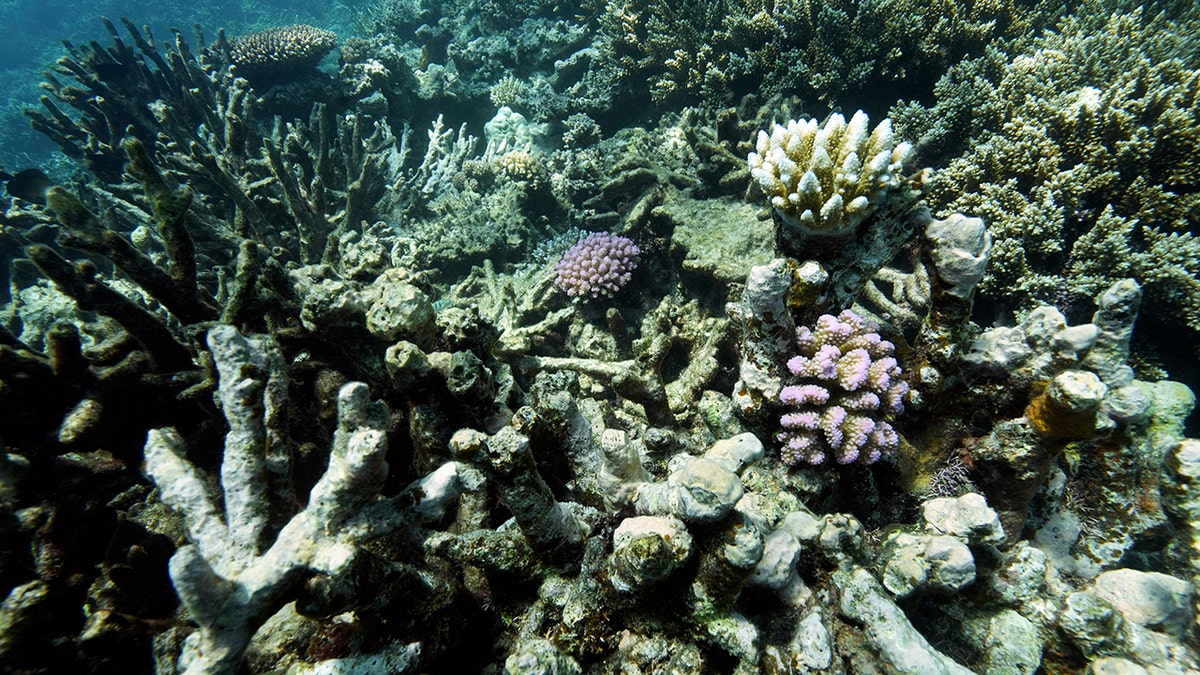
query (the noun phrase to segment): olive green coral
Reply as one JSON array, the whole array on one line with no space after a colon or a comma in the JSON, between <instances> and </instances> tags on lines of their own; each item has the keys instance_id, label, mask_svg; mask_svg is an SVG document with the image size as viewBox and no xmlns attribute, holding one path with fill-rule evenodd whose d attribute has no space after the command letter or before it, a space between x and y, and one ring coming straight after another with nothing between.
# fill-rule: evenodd
<instances>
[{"instance_id":1,"label":"olive green coral","mask_svg":"<svg viewBox=\"0 0 1200 675\"><path fill-rule=\"evenodd\" d=\"M990 75L941 92L952 98L959 90L976 104L983 130L962 154L936 175L930 194L935 210L971 212L984 218L997 241L991 268L981 290L985 297L1027 308L1041 302L1074 302L1087 299L1117 279L1132 275L1146 286L1147 302L1155 315L1169 317L1200 331L1200 295L1197 291L1195 256L1200 247L1195 238L1200 231L1200 116L1200 71L1183 37L1189 29L1160 17L1148 19L1139 11L1113 15L1098 31L1077 18L1062 22L1061 31L1033 41L1027 50L1010 58ZM942 100L934 110L960 108L953 100ZM919 133L901 116L900 128ZM976 64L965 70L987 71Z\"/></svg>"},{"instance_id":2,"label":"olive green coral","mask_svg":"<svg viewBox=\"0 0 1200 675\"><path fill-rule=\"evenodd\" d=\"M648 90L657 102L685 98L711 103L726 102L751 91L763 96L790 95L829 106L845 101L847 94L870 91L871 86L904 81L928 87L956 60L991 43L1046 24L1062 9L1062 3L1024 3L1011 0L980 2L895 0L867 3L850 0L751 0L741 3L720 2L675 3L664 0L608 0L599 17L600 36L611 52L609 67L619 71L619 77L649 82Z\"/></svg>"}]
</instances>

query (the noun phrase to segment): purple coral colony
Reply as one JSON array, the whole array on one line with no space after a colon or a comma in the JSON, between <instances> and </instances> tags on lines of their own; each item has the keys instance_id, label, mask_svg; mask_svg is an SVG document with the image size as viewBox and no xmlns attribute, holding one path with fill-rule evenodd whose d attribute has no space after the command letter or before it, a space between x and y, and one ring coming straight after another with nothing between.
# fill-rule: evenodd
<instances>
[{"instance_id":1,"label":"purple coral colony","mask_svg":"<svg viewBox=\"0 0 1200 675\"><path fill-rule=\"evenodd\" d=\"M823 314L812 329L801 326L796 332L797 355L788 360L787 368L798 381L781 389L778 399L791 410L780 417L782 429L777 438L782 445L781 458L789 465L823 463L829 454L840 464L854 462L873 463L896 450L899 438L889 421L904 410L903 399L910 387L901 377L902 371L893 355L894 345L880 337L877 325L850 310L845 310L837 316Z\"/></svg>"},{"instance_id":2,"label":"purple coral colony","mask_svg":"<svg viewBox=\"0 0 1200 675\"><path fill-rule=\"evenodd\" d=\"M588 234L568 250L554 268L555 284L573 298L588 298L611 297L629 282L637 266L641 251L631 239L606 232Z\"/></svg>"},{"instance_id":3,"label":"purple coral colony","mask_svg":"<svg viewBox=\"0 0 1200 675\"><path fill-rule=\"evenodd\" d=\"M950 2L822 0L392 0L139 3L146 16L45 30L34 0L0 2L7 101L0 115L0 673L621 675L1200 675L1200 444L1195 409L1200 361L1200 2L1107 0Z\"/></svg>"}]
</instances>

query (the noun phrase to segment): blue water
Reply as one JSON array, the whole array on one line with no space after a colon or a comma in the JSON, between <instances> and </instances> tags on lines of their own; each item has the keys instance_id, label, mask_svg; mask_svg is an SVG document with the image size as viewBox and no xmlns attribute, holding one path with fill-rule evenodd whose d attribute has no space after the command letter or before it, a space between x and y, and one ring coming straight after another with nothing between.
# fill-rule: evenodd
<instances>
[{"instance_id":1,"label":"blue water","mask_svg":"<svg viewBox=\"0 0 1200 675\"><path fill-rule=\"evenodd\" d=\"M331 3L314 0L208 0L198 3L172 1L151 3L135 0L57 0L50 2L23 1L0 3L0 23L6 34L0 45L0 166L10 169L56 161L53 145L30 128L21 111L25 107L37 105L42 74L66 53L62 43L64 39L77 44L95 40L106 45L111 42L100 17L107 17L119 26L118 19L125 16L138 25L148 25L159 42L170 37L169 28L180 28L190 40L193 25L201 24L210 40L220 27L234 35L276 25L307 23L349 33L351 27L346 23L353 10L367 2Z\"/></svg>"}]
</instances>

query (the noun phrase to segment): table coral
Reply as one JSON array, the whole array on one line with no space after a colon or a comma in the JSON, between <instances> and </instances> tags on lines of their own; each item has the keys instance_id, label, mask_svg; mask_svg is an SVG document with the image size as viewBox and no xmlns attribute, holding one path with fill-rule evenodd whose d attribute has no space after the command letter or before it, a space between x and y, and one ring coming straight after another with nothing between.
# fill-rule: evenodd
<instances>
[{"instance_id":1,"label":"table coral","mask_svg":"<svg viewBox=\"0 0 1200 675\"><path fill-rule=\"evenodd\" d=\"M271 76L278 77L291 73L300 73L313 68L337 45L337 38L333 32L307 25L299 24L272 28L232 38L228 43L230 61L237 67L239 74L254 78Z\"/></svg>"}]
</instances>

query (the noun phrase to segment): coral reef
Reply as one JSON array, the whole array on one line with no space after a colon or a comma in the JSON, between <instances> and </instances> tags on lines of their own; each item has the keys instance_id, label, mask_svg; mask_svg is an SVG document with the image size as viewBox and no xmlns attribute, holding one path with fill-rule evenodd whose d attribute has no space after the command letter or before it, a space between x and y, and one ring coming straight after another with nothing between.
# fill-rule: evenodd
<instances>
[{"instance_id":1,"label":"coral reef","mask_svg":"<svg viewBox=\"0 0 1200 675\"><path fill-rule=\"evenodd\" d=\"M873 89L930 87L942 72L965 54L1049 24L1062 9L1059 3L1022 4L1008 1L966 4L893 2L876 6L838 0L819 2L749 2L734 6L717 3L698 3L684 7L660 0L604 3L599 25L607 57L597 70L607 80L648 82L652 100L698 102L710 105L726 104L741 94L754 91L767 98L778 94L797 95L807 102L832 107L854 95L870 97Z\"/></svg>"},{"instance_id":2,"label":"coral reef","mask_svg":"<svg viewBox=\"0 0 1200 675\"><path fill-rule=\"evenodd\" d=\"M964 128L979 127L964 153L948 162L931 183L930 199L935 210L971 212L987 220L996 242L992 265L982 287L983 296L1002 309L1030 310L1039 303L1073 304L1092 297L1120 278L1133 277L1144 286L1155 319L1198 330L1197 235L1196 167L1192 159L1200 149L1196 135L1198 76L1185 28L1161 13L1151 18L1139 11L1098 20L1076 17L1066 20L1060 30L1033 41L1028 47L1005 58L993 55L959 66L939 87L939 102L925 124L916 123L912 108L892 110L900 129L934 147L951 145Z\"/></svg>"},{"instance_id":3,"label":"coral reef","mask_svg":"<svg viewBox=\"0 0 1200 675\"><path fill-rule=\"evenodd\" d=\"M313 673L1036 673L1197 672L1200 476L1188 309L1196 301L1192 174L1197 62L1195 3L1156 3L1132 13L1119 2L755 2L378 0L354 20L360 33L264 25L256 38L155 37L129 21L104 23L112 41L68 43L29 119L80 170L4 168L0 225L0 662L12 672ZM254 40L272 67L246 61Z\"/></svg>"},{"instance_id":4,"label":"coral reef","mask_svg":"<svg viewBox=\"0 0 1200 675\"><path fill-rule=\"evenodd\" d=\"M337 426L327 470L315 484L304 509L290 518L270 544L265 544L271 513L267 475L284 476L290 471L279 421L286 390L277 346L241 335L231 325L210 328L207 339L220 379L218 392L229 427L221 465L223 509L213 503L196 468L187 462L184 440L172 429L150 430L145 449L146 471L158 488L164 504L182 513L190 544L180 547L170 560L172 584L199 630L188 638L178 659L183 673L227 673L237 669L253 632L268 617L280 609L300 569L337 577L354 565L361 544L401 527L412 518L436 519L462 489L457 467L449 463L406 491L393 503L372 500L387 476L386 407L371 404L366 384L343 384L337 395ZM265 419L255 419L260 406Z\"/></svg>"}]
</instances>

